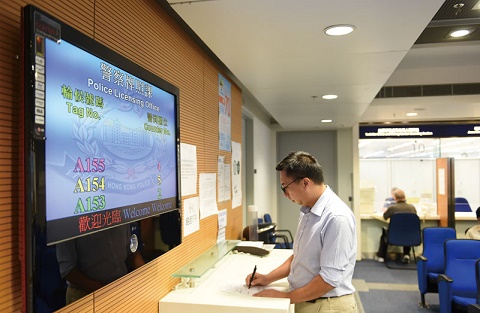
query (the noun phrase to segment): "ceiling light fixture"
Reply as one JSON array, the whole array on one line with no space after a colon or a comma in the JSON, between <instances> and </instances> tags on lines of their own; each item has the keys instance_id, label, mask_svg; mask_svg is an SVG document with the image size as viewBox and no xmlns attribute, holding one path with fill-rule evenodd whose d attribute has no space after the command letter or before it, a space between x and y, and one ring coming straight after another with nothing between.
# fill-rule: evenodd
<instances>
[{"instance_id":1,"label":"ceiling light fixture","mask_svg":"<svg viewBox=\"0 0 480 313\"><path fill-rule=\"evenodd\" d=\"M323 123L330 123L333 121L330 119L324 119L320 121Z\"/></svg>"},{"instance_id":2,"label":"ceiling light fixture","mask_svg":"<svg viewBox=\"0 0 480 313\"><path fill-rule=\"evenodd\" d=\"M323 95L322 98L328 100L337 99L338 97L339 96L332 94L328 94L330 95Z\"/></svg>"},{"instance_id":3,"label":"ceiling light fixture","mask_svg":"<svg viewBox=\"0 0 480 313\"><path fill-rule=\"evenodd\" d=\"M463 37L469 34L470 32L471 31L464 29L460 29L462 30L457 30L450 33L450 36L455 38L462 37Z\"/></svg>"},{"instance_id":4,"label":"ceiling light fixture","mask_svg":"<svg viewBox=\"0 0 480 313\"><path fill-rule=\"evenodd\" d=\"M342 24L340 25L333 25L328 27L324 29L324 32L328 35L333 36L337 36L346 35L352 32L356 29L356 27L352 25Z\"/></svg>"},{"instance_id":5,"label":"ceiling light fixture","mask_svg":"<svg viewBox=\"0 0 480 313\"><path fill-rule=\"evenodd\" d=\"M416 116L419 115L415 112L410 112L405 114L407 115L405 116L414 117L412 116Z\"/></svg>"}]
</instances>

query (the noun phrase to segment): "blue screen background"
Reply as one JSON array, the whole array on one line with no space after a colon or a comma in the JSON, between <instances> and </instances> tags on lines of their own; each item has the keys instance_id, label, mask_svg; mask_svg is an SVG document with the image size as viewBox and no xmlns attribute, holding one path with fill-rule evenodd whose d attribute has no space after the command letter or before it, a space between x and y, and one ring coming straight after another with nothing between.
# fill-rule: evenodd
<instances>
[{"instance_id":1,"label":"blue screen background","mask_svg":"<svg viewBox=\"0 0 480 313\"><path fill-rule=\"evenodd\" d=\"M118 84L104 79L101 65L105 64L126 74L126 72L99 58L62 40L59 44L50 40L46 40L45 59L46 72L45 103L46 116L45 123L46 195L47 221L75 216L74 212L80 200L86 207L88 197L104 195L106 206L104 210L138 204L156 200L170 198L177 196L176 123L175 96L137 77L134 78L152 87L151 97L141 95ZM105 93L88 86L89 79L124 94L129 94L142 101L149 101L161 109L156 111ZM103 99L103 107L89 105L80 101L66 98L61 91L69 88L74 92L78 90ZM86 172L74 171L78 161L86 169L88 159L104 159L105 168L104 172ZM100 178L104 177L105 185L104 190L78 192L78 180L87 190L87 179ZM169 135L143 129L145 125L167 129ZM79 116L78 110L84 109L84 114L87 107L96 112L95 117ZM148 113L167 120L166 126L148 119Z\"/></svg>"}]
</instances>

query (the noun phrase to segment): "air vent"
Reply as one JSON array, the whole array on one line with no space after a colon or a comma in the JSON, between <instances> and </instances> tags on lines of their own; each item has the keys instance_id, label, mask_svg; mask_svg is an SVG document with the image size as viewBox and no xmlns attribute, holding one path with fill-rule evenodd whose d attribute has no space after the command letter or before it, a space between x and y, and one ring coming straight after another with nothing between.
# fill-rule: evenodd
<instances>
[{"instance_id":1,"label":"air vent","mask_svg":"<svg viewBox=\"0 0 480 313\"><path fill-rule=\"evenodd\" d=\"M431 85L405 86L395 86L383 87L379 92L375 98L388 98L409 97L444 96L461 95L465 95L480 94L480 83L470 83L466 84L453 84Z\"/></svg>"}]
</instances>

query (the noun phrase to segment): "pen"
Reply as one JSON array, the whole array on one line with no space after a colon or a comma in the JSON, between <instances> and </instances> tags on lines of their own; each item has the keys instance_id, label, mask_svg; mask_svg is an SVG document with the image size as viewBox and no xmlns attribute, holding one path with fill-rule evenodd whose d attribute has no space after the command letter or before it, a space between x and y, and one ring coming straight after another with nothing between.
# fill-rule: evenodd
<instances>
[{"instance_id":1,"label":"pen","mask_svg":"<svg viewBox=\"0 0 480 313\"><path fill-rule=\"evenodd\" d=\"M248 284L248 289L250 289L252 282L254 278L255 272L256 274L256 270L257 268L255 264L252 275L250 279L249 286Z\"/></svg>"}]
</instances>

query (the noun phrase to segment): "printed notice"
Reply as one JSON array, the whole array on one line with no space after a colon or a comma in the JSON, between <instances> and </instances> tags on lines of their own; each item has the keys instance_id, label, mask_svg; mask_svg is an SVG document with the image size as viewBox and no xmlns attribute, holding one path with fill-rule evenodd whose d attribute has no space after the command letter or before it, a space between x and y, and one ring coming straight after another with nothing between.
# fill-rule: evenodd
<instances>
[{"instance_id":1,"label":"printed notice","mask_svg":"<svg viewBox=\"0 0 480 313\"><path fill-rule=\"evenodd\" d=\"M197 186L197 165L196 150L196 146L182 143L180 144L181 170L181 192L182 196L186 196L196 194Z\"/></svg>"}]
</instances>

